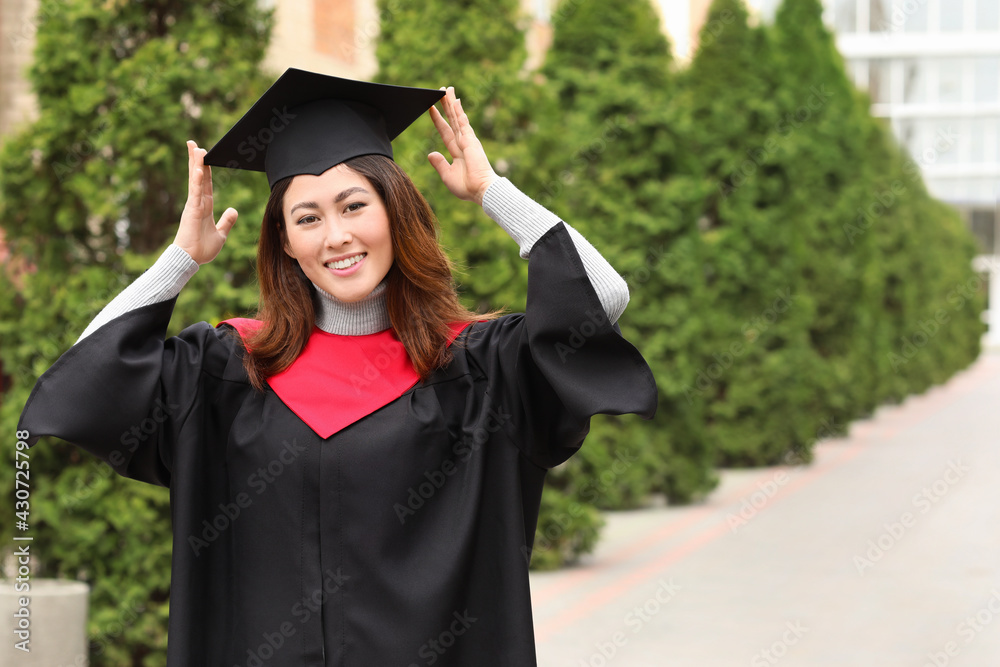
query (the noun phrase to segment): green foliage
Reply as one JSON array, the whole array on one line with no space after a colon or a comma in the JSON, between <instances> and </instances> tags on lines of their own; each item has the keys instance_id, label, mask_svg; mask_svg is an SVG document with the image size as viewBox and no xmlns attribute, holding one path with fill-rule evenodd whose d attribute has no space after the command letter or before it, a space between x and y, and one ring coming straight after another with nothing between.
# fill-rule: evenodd
<instances>
[{"instance_id":1,"label":"green foliage","mask_svg":"<svg viewBox=\"0 0 1000 667\"><path fill-rule=\"evenodd\" d=\"M464 2L383 0L378 4L383 18L377 53L380 66L378 81L403 85L453 86L495 169L530 194L541 195L531 141L540 118L552 107L551 95L525 78L521 71L525 59L524 36L518 25L518 0L471 0ZM517 244L476 206L459 200L449 193L425 157L432 151L447 152L429 118L422 118L394 143L394 158L408 173L431 204L440 222L442 242L456 266L465 303L472 309L506 308L523 311L527 286L527 263L518 256ZM532 568L552 569L594 548L599 524L594 498L583 499L557 482L569 478L564 474L548 478L531 564Z\"/></svg>"},{"instance_id":2,"label":"green foliage","mask_svg":"<svg viewBox=\"0 0 1000 667\"><path fill-rule=\"evenodd\" d=\"M978 356L985 285L970 267L976 244L955 211L928 195L918 168L848 80L817 0L785 0L773 26L752 27L741 0L715 0L690 67L677 73L650 1L564 2L553 13L553 43L541 72L524 72L525 51L517 0L380 0L379 81L434 87L453 84L496 169L582 232L628 281L632 301L618 324L651 364L661 396L656 420L599 416L581 453L548 474L531 566L552 569L593 549L602 523L598 509L643 506L653 492L679 503L701 498L715 486L714 464L755 465L810 459L814 440L842 432L849 421L946 379ZM109 300L151 263L172 237L186 196L186 138L209 146L269 84L258 68L269 36L270 15L253 0L190 2L43 0L31 80L39 100L40 118L7 139L0 157L0 222L14 255L34 268L16 279L0 274L0 353L3 372L11 380L0 401L0 425L11 434L32 386ZM77 578L92 584L90 631L95 665L163 665L168 602L170 529L167 490L123 480L84 451L54 440L32 450L32 518L41 575ZM443 148L430 120L423 117L395 144L396 160L424 192L441 221L443 243L461 270L461 289L469 307L523 309L528 269L510 238L475 206L450 196L425 156ZM192 322L248 314L256 304L254 258L266 184L262 174L216 170L217 212L233 205L241 214L221 256L202 268L178 300L171 333ZM10 544L14 507L0 503L0 538ZM13 472L0 467L0 494L11 497Z\"/></svg>"},{"instance_id":3,"label":"green foliage","mask_svg":"<svg viewBox=\"0 0 1000 667\"><path fill-rule=\"evenodd\" d=\"M749 465L775 459L815 433L815 388L809 383L817 364L804 331L815 307L796 279L805 258L803 227L782 214L781 207L789 195L789 165L781 159L792 128L786 128L775 94L776 78L772 46L766 31L748 26L748 15L740 0L717 0L711 7L697 53L689 69L681 76L681 105L692 120L685 141L706 194L698 206L706 288L705 300L700 304L707 325L700 350L692 350L700 368L695 381L684 389L691 405L703 407L704 437L722 465Z\"/></svg>"},{"instance_id":4,"label":"green foliage","mask_svg":"<svg viewBox=\"0 0 1000 667\"><path fill-rule=\"evenodd\" d=\"M552 570L577 561L581 554L591 552L596 545L600 529L604 524L604 520L592 502L581 500L568 492L555 490L561 482L569 482L568 473L552 472L550 476L556 479L556 486L547 488L542 497L538 524L530 562L531 568L537 570Z\"/></svg>"},{"instance_id":5,"label":"green foliage","mask_svg":"<svg viewBox=\"0 0 1000 667\"><path fill-rule=\"evenodd\" d=\"M376 51L380 68L375 80L386 83L434 88L453 86L498 173L514 177L515 165L524 151L523 140L535 115L531 111L533 94L520 76L525 57L524 36L518 25L518 0L468 0L463 2L400 0L380 0L381 32ZM459 271L461 290L467 306L480 310L507 307L515 311L523 310L526 287L526 267L510 237L473 204L457 200L445 187L426 157L432 150L448 155L430 118L425 115L394 142L394 158L429 201L441 224L441 241Z\"/></svg>"},{"instance_id":6,"label":"green foliage","mask_svg":"<svg viewBox=\"0 0 1000 667\"><path fill-rule=\"evenodd\" d=\"M29 76L38 99L39 119L8 138L0 155L0 221L14 256L28 260L35 269L13 281L4 275L3 293L13 296L0 302L0 363L12 382L0 405L0 425L11 434L33 383L77 338L101 307L152 263L173 236L187 193L187 138L208 146L268 85L258 70L270 32L270 14L252 0L182 3L71 0L41 3L36 48ZM82 579L91 585L89 627L94 665L164 665L170 564L169 491L122 478L85 451L54 440L31 449L32 491L32 531L41 561L34 576ZM175 312L173 331L194 321L245 313L256 301L252 261L262 201L266 180L216 173L215 200L243 212L221 256L193 279L199 288L183 292ZM10 545L13 506L0 505L0 535ZM0 470L0 494L12 497L13 473L8 466Z\"/></svg>"},{"instance_id":7,"label":"green foliage","mask_svg":"<svg viewBox=\"0 0 1000 667\"><path fill-rule=\"evenodd\" d=\"M801 279L817 308L808 332L814 348L824 361L818 379L824 399L820 413L839 424L871 412L877 404L923 390L969 364L979 353L981 293L957 306L946 304L949 292L976 279L972 271L973 241L955 212L927 194L917 166L900 148L887 127L868 116L869 100L852 88L833 38L822 22L822 7L817 0L786 0L777 14L773 30L780 72L779 99L787 112L797 114L804 104L810 113L788 145L795 167L790 183L799 200L789 198L784 213L789 217L804 211L808 261ZM897 361L893 356L913 337L928 336L919 353L914 345L910 357ZM818 90L826 101L814 110L809 104Z\"/></svg>"},{"instance_id":8,"label":"green foliage","mask_svg":"<svg viewBox=\"0 0 1000 667\"><path fill-rule=\"evenodd\" d=\"M642 503L647 490L662 492L676 502L703 495L715 485L712 452L706 448L698 411L692 409L684 395L684 387L694 381L699 365L690 352L699 348L705 333L703 320L690 316L704 298L703 247L698 236L695 206L704 187L691 178L691 154L682 150L680 115L676 102L670 48L649 0L627 0L616 3L565 3L553 19L553 44L543 68L544 83L559 105L539 119L540 130L536 139L537 175L543 182L541 201L572 224L601 251L630 285L630 303L619 323L626 337L635 342L654 371L661 397L656 419L651 422L613 418L595 419L592 434L581 453L581 475L599 480L612 452L634 449L642 453L634 467L601 489L600 507L633 507ZM544 143L557 137L560 145L550 148Z\"/></svg>"}]
</instances>

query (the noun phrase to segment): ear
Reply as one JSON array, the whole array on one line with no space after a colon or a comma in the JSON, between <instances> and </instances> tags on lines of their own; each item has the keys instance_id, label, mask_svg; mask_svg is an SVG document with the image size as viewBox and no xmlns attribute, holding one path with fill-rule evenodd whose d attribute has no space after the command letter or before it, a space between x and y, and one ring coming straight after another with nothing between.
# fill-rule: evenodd
<instances>
[{"instance_id":1,"label":"ear","mask_svg":"<svg viewBox=\"0 0 1000 667\"><path fill-rule=\"evenodd\" d=\"M279 233L281 238L282 248L287 255L294 259L298 259L293 253L290 247L287 235L283 231L279 229Z\"/></svg>"}]
</instances>

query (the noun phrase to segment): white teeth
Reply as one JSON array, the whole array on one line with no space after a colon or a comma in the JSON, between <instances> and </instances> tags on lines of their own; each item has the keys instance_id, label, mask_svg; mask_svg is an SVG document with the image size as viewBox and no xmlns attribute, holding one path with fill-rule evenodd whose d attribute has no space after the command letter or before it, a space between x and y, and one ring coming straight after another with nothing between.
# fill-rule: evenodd
<instances>
[{"instance_id":1,"label":"white teeth","mask_svg":"<svg viewBox=\"0 0 1000 667\"><path fill-rule=\"evenodd\" d=\"M338 261L328 262L327 266L337 269L345 269L353 265L365 257L367 253L363 253Z\"/></svg>"}]
</instances>

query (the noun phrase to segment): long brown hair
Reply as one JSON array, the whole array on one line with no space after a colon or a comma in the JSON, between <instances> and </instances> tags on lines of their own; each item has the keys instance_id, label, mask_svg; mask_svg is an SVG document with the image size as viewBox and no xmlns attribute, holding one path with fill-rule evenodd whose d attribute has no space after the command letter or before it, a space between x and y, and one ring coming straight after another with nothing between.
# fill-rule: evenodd
<instances>
[{"instance_id":1,"label":"long brown hair","mask_svg":"<svg viewBox=\"0 0 1000 667\"><path fill-rule=\"evenodd\" d=\"M394 260L387 275L386 299L390 322L420 377L425 378L434 370L448 363L452 356L447 344L451 323L493 319L500 311L478 314L468 310L459 302L453 279L451 263L438 242L436 219L429 205L410 179L394 161L382 155L365 155L346 160L344 164L368 180L384 204L388 216ZM256 318L264 324L254 332L249 333L245 342L244 366L253 386L263 392L265 379L289 367L303 350L315 324L315 290L296 260L283 251L286 241L283 201L293 176L275 182L265 208L257 256L260 297Z\"/></svg>"}]
</instances>

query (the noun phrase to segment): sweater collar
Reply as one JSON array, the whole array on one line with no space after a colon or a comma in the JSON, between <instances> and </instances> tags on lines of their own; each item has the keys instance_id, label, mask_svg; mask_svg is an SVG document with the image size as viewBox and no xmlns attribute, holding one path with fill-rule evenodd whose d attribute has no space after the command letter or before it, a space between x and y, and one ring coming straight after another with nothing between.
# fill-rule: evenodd
<instances>
[{"instance_id":1,"label":"sweater collar","mask_svg":"<svg viewBox=\"0 0 1000 667\"><path fill-rule=\"evenodd\" d=\"M382 280L369 295L356 302L343 302L320 288L313 283L316 293L316 326L327 333L352 336L369 335L383 331L391 327L386 298L386 281Z\"/></svg>"}]
</instances>

